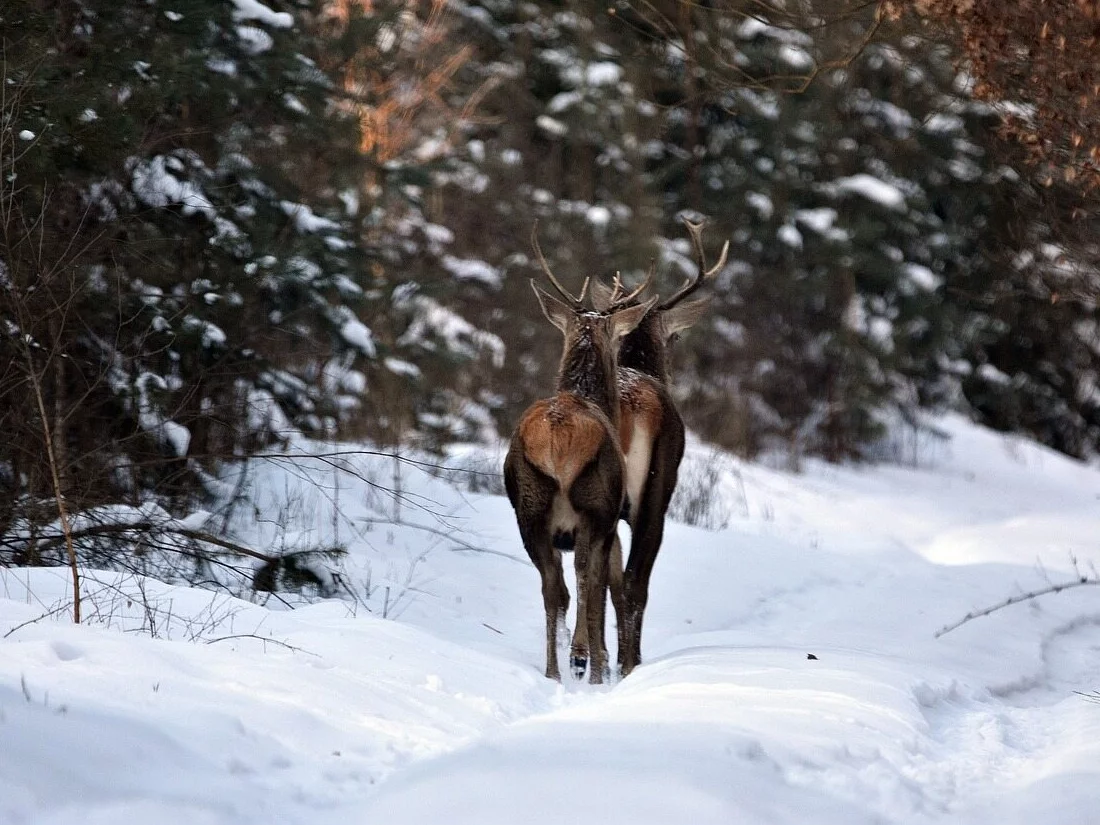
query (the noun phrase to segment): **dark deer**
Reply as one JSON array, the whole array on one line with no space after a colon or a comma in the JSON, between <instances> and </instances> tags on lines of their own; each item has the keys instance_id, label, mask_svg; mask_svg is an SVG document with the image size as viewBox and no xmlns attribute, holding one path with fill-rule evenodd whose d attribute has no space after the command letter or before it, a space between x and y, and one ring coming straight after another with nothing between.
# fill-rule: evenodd
<instances>
[{"instance_id":1,"label":"dark deer","mask_svg":"<svg viewBox=\"0 0 1100 825\"><path fill-rule=\"evenodd\" d=\"M688 279L674 295L652 307L632 331L624 337L619 349L619 431L626 475L626 498L623 515L632 528L631 550L620 585L617 579L622 553L616 536L614 540L610 584L619 624L619 669L625 677L641 662L641 632L652 570L663 538L665 516L674 491L685 444L685 426L669 392L670 343L681 332L696 323L710 302L706 299L687 300L726 264L729 244L724 245L718 262L708 269L701 238L702 224L684 220L697 258L698 273ZM618 276L612 288L596 283L593 288L593 302L609 316L637 303L637 297L652 279L652 269L640 288L624 296Z\"/></svg>"},{"instance_id":2,"label":"dark deer","mask_svg":"<svg viewBox=\"0 0 1100 825\"><path fill-rule=\"evenodd\" d=\"M602 683L608 665L604 636L610 555L624 498L624 474L618 434L620 408L617 357L619 344L656 302L637 304L631 295L632 305L601 313L588 311L583 304L588 279L575 298L554 277L533 236L533 245L542 270L566 302L559 301L531 282L544 314L565 336L556 395L533 404L524 412L512 437L504 466L505 488L515 512L524 547L541 576L546 622L546 676L560 680L557 651L558 630L563 628L570 598L563 577L561 552L574 550L578 592L577 625L571 651L572 672L580 679L588 667L590 683Z\"/></svg>"}]
</instances>

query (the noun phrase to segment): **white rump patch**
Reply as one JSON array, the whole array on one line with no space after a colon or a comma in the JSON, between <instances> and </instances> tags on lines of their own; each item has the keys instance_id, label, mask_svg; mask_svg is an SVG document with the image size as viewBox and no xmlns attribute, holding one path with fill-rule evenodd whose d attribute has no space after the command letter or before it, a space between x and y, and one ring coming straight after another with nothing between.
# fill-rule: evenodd
<instances>
[{"instance_id":1,"label":"white rump patch","mask_svg":"<svg viewBox=\"0 0 1100 825\"><path fill-rule=\"evenodd\" d=\"M559 531L563 533L575 531L579 524L579 516L564 493L560 492L555 496L551 511L550 524L550 530L551 536Z\"/></svg>"},{"instance_id":2,"label":"white rump patch","mask_svg":"<svg viewBox=\"0 0 1100 825\"><path fill-rule=\"evenodd\" d=\"M626 478L625 485L630 504L630 524L634 525L649 471L652 453L652 436L646 428L636 423L634 426L629 449L624 455L624 462Z\"/></svg>"}]
</instances>

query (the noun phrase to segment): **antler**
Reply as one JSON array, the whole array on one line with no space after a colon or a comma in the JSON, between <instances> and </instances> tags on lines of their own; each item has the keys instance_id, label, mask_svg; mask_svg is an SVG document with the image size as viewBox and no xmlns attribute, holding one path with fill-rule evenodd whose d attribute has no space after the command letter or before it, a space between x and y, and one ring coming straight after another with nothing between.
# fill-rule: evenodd
<instances>
[{"instance_id":1,"label":"antler","mask_svg":"<svg viewBox=\"0 0 1100 825\"><path fill-rule=\"evenodd\" d=\"M590 279L586 277L578 296L574 296L562 286L553 274L541 251L538 241L537 230L537 220L532 229L532 245L538 261L544 273L561 296L567 300L574 309L582 312L585 308L583 303L589 284Z\"/></svg>"},{"instance_id":2,"label":"antler","mask_svg":"<svg viewBox=\"0 0 1100 825\"><path fill-rule=\"evenodd\" d=\"M684 216L683 220L690 235L697 260L699 272L693 277L688 277L685 282L675 294L658 306L660 310L664 311L672 308L699 289L705 281L712 277L725 265L728 255L729 243L728 239L724 244L718 262L708 270L701 237L703 222L695 223Z\"/></svg>"},{"instance_id":3,"label":"antler","mask_svg":"<svg viewBox=\"0 0 1100 825\"><path fill-rule=\"evenodd\" d=\"M607 312L612 312L628 305L636 298L649 286L656 272L656 262L652 261L649 269L644 279L633 291L625 295L621 294L622 290L622 284L621 273L617 271L612 285L613 289L608 302Z\"/></svg>"}]
</instances>

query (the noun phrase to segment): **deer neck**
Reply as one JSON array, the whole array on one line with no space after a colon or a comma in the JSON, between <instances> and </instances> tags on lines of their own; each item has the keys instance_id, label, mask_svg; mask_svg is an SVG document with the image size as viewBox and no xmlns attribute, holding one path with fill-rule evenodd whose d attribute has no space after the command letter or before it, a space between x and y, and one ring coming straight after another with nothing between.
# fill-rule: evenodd
<instances>
[{"instance_id":1,"label":"deer neck","mask_svg":"<svg viewBox=\"0 0 1100 825\"><path fill-rule=\"evenodd\" d=\"M656 320L647 316L641 325L626 336L621 343L619 353L619 367L632 369L655 378L663 385L667 385L669 381L667 347L656 326Z\"/></svg>"},{"instance_id":2,"label":"deer neck","mask_svg":"<svg viewBox=\"0 0 1100 825\"><path fill-rule=\"evenodd\" d=\"M558 383L558 391L572 393L595 404L617 425L619 418L619 394L614 365L608 353L590 337L582 334L563 354Z\"/></svg>"}]
</instances>

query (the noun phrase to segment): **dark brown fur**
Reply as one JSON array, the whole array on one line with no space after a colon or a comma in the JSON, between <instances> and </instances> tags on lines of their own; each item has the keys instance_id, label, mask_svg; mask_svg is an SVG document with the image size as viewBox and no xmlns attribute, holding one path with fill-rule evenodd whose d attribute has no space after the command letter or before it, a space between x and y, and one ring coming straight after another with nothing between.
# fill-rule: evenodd
<instances>
[{"instance_id":1,"label":"dark brown fur","mask_svg":"<svg viewBox=\"0 0 1100 825\"><path fill-rule=\"evenodd\" d=\"M683 302L726 263L728 243L724 246L718 263L708 269L702 247L701 225L685 221L697 256L699 270L671 298L649 310L633 330L625 336L619 348L620 440L627 466L631 465L636 436L648 437L648 464L640 469L645 478L638 501L628 501L624 515L632 529L631 549L619 586L617 572L623 555L616 536L611 553L615 568L611 573L612 598L618 618L619 670L625 677L641 662L641 633L653 567L662 542L665 516L677 483L678 471L685 449L685 427L669 391L670 342L679 332L695 323L708 305L706 300ZM614 290L597 284L593 292L594 303L609 311L636 303L637 290L620 303L618 279ZM640 468L627 468L634 473Z\"/></svg>"},{"instance_id":2,"label":"dark brown fur","mask_svg":"<svg viewBox=\"0 0 1100 825\"><path fill-rule=\"evenodd\" d=\"M628 675L641 661L641 633L652 571L663 540L664 519L675 488L685 445L685 427L667 387L667 346L661 332L659 312L652 310L624 341L620 350L620 387L624 388L620 402L622 422L620 429L625 454L629 454L633 435L625 434L627 418L644 421L650 440L649 465L640 500L630 502L626 516L632 532L630 552L622 577L622 595L611 594L619 620L619 645L618 662L621 675ZM658 375L637 369L634 365L641 365ZM642 353L643 358L631 357L632 353ZM621 556L621 550L613 549L613 555ZM628 355L629 365L622 357Z\"/></svg>"}]
</instances>

